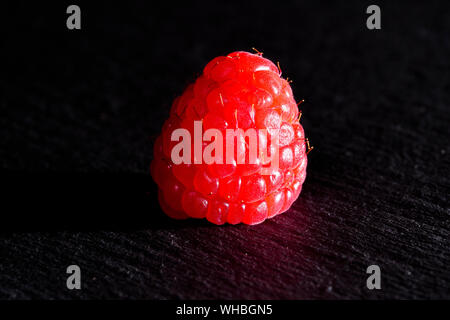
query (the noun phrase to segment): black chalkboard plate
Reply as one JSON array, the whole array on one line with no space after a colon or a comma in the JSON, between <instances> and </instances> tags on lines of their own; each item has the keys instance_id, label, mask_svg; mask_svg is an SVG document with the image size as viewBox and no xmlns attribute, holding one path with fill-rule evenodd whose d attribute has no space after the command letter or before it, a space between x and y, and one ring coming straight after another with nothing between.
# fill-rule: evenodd
<instances>
[{"instance_id":1,"label":"black chalkboard plate","mask_svg":"<svg viewBox=\"0 0 450 320\"><path fill-rule=\"evenodd\" d=\"M66 4L18 4L1 11L3 24L0 80L0 164L2 175L0 249L0 297L5 299L32 298L54 299L103 298L188 299L351 299L450 298L449 124L450 120L450 22L447 2L428 1L420 4L379 2L382 14L382 30L367 30L367 2L324 3L291 1L281 2L188 2L182 4L135 2L94 6L80 1L82 30L66 30ZM173 100L212 57L255 47L269 58L280 62L284 76L292 79L295 98L304 99L302 124L315 149L309 154L308 175L300 197L288 212L258 226L215 226L202 221L177 222L166 218L157 205L155 187L149 177L152 146ZM66 289L66 268L73 263L82 268L82 290ZM375 264L381 266L381 290L367 290L367 266Z\"/></svg>"}]
</instances>

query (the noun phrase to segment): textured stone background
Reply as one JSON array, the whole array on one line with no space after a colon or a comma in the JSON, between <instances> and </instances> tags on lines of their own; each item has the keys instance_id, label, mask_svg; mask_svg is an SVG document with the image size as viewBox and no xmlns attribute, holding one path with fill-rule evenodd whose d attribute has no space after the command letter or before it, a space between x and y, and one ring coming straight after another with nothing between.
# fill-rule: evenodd
<instances>
[{"instance_id":1,"label":"textured stone background","mask_svg":"<svg viewBox=\"0 0 450 320\"><path fill-rule=\"evenodd\" d=\"M450 120L450 8L445 1L378 3L382 10L382 31L368 31L365 26L367 2L234 2L140 3L130 1L114 4L106 2L101 7L82 2L82 31L67 31L65 8L72 3L2 5L0 65L0 183L5 191L0 196L2 218L0 236L0 297L8 299L27 298L118 298L245 299L362 298L373 299L400 298L450 298L449 124ZM200 221L176 222L166 219L155 202L156 194L148 173L153 140L168 113L171 102L214 56L237 50L249 50L255 46L269 58L280 62L285 76L291 78L296 99L304 99L302 123L315 148L309 156L308 174L301 196L290 211L260 225L215 227ZM65 289L65 267L77 263L82 269L83 290L74 292ZM377 263L382 269L382 291L366 290L366 267ZM133 197L134 190L146 190L146 198Z\"/></svg>"}]
</instances>

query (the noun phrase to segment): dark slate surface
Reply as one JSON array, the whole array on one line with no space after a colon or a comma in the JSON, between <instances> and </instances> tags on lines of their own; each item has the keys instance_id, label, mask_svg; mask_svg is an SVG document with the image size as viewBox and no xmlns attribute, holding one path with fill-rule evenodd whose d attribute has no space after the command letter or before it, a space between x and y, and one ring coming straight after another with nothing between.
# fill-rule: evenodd
<instances>
[{"instance_id":1,"label":"dark slate surface","mask_svg":"<svg viewBox=\"0 0 450 320\"><path fill-rule=\"evenodd\" d=\"M2 4L0 94L0 166L2 170L2 217L0 237L0 297L9 299L26 298L94 298L203 299L216 298L249 299L358 298L450 298L449 124L450 88L449 68L450 46L450 11L446 2L378 3L382 10L382 31L368 31L365 26L367 2L314 3L288 2L202 3L145 5L128 1L96 7L82 2L82 31L70 32L65 28L66 5L20 4L10 7ZM148 173L152 143L166 116L172 99L198 74L209 59L236 50L250 50L253 46L264 52L266 57L280 61L285 76L291 78L296 99L304 99L302 123L315 148L309 156L308 175L301 195L290 211L258 226L212 226L201 221L175 222L166 218L155 203L156 194ZM67 291L65 268L72 263L82 268L82 291ZM382 291L366 290L367 266L378 263L382 272ZM101 194L106 181L112 181L115 196L96 201L94 194ZM133 185L145 185L147 198L131 202ZM128 195L118 206L120 194Z\"/></svg>"}]
</instances>

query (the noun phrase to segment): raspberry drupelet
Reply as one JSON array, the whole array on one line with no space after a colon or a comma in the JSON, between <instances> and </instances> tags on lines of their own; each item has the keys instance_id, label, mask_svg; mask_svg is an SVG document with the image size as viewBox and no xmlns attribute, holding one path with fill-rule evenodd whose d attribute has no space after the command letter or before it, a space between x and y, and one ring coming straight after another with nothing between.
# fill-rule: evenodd
<instances>
[{"instance_id":1,"label":"raspberry drupelet","mask_svg":"<svg viewBox=\"0 0 450 320\"><path fill-rule=\"evenodd\" d=\"M170 113L154 146L154 158L151 164L151 174L159 188L159 200L162 210L169 216L176 219L195 218L204 218L215 224L234 224L243 223L253 225L287 211L300 194L306 175L307 158L305 148L305 138L303 129L299 122L299 110L288 81L282 78L279 68L260 54L254 54L240 51L216 58L207 64L202 73L173 103ZM260 153L254 161L248 161L248 140L238 138L236 144L241 144L245 151L245 164L235 160L238 147L233 150L235 158L230 162L205 164L196 162L193 156L190 163L175 164L171 157L173 147L179 142L171 140L173 131L180 128L187 129L194 138L194 121L202 121L202 130L217 129L226 137L226 129L266 129L268 133L266 137L257 135L258 145L263 146L271 153L274 147L278 148L279 158L277 166L272 166L269 158ZM200 144L203 152L209 143L202 141Z\"/></svg>"}]
</instances>

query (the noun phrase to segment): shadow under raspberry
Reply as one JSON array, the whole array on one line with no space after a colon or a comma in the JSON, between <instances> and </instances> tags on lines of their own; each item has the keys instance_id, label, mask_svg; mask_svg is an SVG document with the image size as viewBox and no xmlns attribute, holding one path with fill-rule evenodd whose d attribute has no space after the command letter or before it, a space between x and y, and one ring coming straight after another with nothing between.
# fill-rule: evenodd
<instances>
[{"instance_id":1,"label":"shadow under raspberry","mask_svg":"<svg viewBox=\"0 0 450 320\"><path fill-rule=\"evenodd\" d=\"M1 209L3 217L0 227L0 231L18 231L75 230L79 231L88 230L135 230L169 228L176 228L182 225L178 222L167 217L160 209L157 197L157 189L149 174L121 173L93 173L41 172L37 173L11 172L2 172L0 181L2 192L0 196Z\"/></svg>"}]
</instances>

